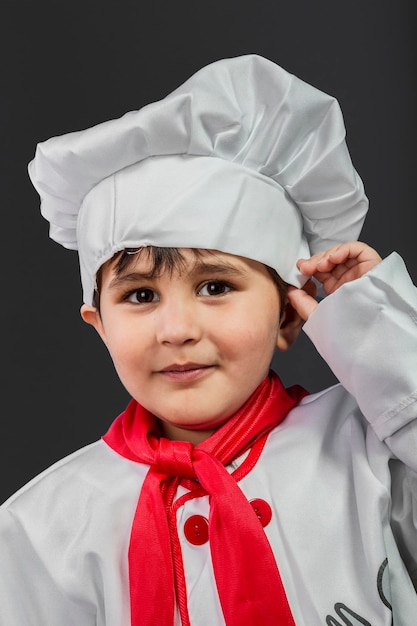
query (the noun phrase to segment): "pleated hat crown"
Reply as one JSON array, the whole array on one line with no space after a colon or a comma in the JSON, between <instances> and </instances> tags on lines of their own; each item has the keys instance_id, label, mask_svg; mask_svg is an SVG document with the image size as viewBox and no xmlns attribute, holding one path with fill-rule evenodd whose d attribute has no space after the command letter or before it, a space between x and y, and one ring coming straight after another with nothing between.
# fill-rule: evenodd
<instances>
[{"instance_id":1,"label":"pleated hat crown","mask_svg":"<svg viewBox=\"0 0 417 626\"><path fill-rule=\"evenodd\" d=\"M362 182L353 166L346 143L343 117L337 100L303 81L267 59L252 54L217 61L204 67L163 99L88 129L54 137L37 145L35 156L29 165L29 176L41 199L41 213L50 223L50 237L67 248L78 250L84 302L92 304L96 272L102 264L122 249L149 246L200 248L218 250L256 260L272 267L290 284L300 286L307 280L297 270L296 261L341 242L355 239L359 236L368 207Z\"/></svg>"}]
</instances>

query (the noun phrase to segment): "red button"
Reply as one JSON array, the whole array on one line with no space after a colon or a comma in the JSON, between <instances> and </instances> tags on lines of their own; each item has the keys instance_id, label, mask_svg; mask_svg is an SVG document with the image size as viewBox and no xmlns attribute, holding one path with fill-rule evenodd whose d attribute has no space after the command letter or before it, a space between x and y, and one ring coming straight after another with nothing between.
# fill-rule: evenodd
<instances>
[{"instance_id":1,"label":"red button","mask_svg":"<svg viewBox=\"0 0 417 626\"><path fill-rule=\"evenodd\" d=\"M269 504L265 501L257 498L250 501L250 505L251 504L255 512L263 527L268 525L272 517L272 510Z\"/></svg>"},{"instance_id":2,"label":"red button","mask_svg":"<svg viewBox=\"0 0 417 626\"><path fill-rule=\"evenodd\" d=\"M205 517L198 515L193 515L187 519L184 525L184 533L187 540L193 545L202 545L208 541L208 521Z\"/></svg>"}]
</instances>

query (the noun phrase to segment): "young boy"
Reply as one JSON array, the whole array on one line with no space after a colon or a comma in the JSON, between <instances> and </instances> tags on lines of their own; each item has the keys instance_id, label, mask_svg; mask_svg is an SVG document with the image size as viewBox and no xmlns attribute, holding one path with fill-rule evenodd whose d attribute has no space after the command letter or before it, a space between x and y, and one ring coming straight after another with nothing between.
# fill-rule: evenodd
<instances>
[{"instance_id":1,"label":"young boy","mask_svg":"<svg viewBox=\"0 0 417 626\"><path fill-rule=\"evenodd\" d=\"M0 625L5 626L222 626L294 625L299 626L410 626L417 623L417 598L412 580L417 581L417 406L416 352L417 292L396 252L382 260L375 250L357 240L368 206L361 182L349 159L338 102L257 55L248 55L209 64L163 100L87 130L40 143L29 170L54 240L78 251L84 296L81 317L98 331L132 400L102 439L60 461L10 498L0 509ZM303 328L341 382L313 396L297 386L285 390L270 365L274 349L288 350ZM316 302L317 286L326 297Z\"/></svg>"}]
</instances>

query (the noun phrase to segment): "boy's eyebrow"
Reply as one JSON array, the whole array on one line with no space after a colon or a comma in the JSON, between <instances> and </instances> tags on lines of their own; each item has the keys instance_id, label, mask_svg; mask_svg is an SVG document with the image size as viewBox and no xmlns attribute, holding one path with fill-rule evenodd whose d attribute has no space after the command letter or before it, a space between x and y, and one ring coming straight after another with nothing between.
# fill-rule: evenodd
<instances>
[{"instance_id":1,"label":"boy's eyebrow","mask_svg":"<svg viewBox=\"0 0 417 626\"><path fill-rule=\"evenodd\" d=\"M197 261L186 274L188 276L196 276L207 273L214 275L225 275L244 276L246 272L245 272L244 268L240 268L228 263L209 263L202 261ZM148 272L138 272L136 271L117 275L113 277L108 286L109 289L116 289L122 285L128 283L136 283L143 281L150 280L159 276L159 272L152 270Z\"/></svg>"},{"instance_id":2,"label":"boy's eyebrow","mask_svg":"<svg viewBox=\"0 0 417 626\"><path fill-rule=\"evenodd\" d=\"M137 283L144 280L149 280L155 277L155 272L151 271L146 273L136 272L124 273L118 274L112 278L108 286L109 289L116 289L120 286L127 283Z\"/></svg>"},{"instance_id":3,"label":"boy's eyebrow","mask_svg":"<svg viewBox=\"0 0 417 626\"><path fill-rule=\"evenodd\" d=\"M227 262L216 263L201 261L196 261L196 262L188 273L188 275L197 275L203 273L238 275L242 276L246 273L244 267L241 268L234 265L226 263Z\"/></svg>"}]
</instances>

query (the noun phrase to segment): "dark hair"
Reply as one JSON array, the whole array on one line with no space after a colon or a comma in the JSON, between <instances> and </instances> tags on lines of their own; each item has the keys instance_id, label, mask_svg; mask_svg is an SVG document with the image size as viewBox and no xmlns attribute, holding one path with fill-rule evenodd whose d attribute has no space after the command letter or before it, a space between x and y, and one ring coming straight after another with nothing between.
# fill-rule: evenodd
<instances>
[{"instance_id":1,"label":"dark hair","mask_svg":"<svg viewBox=\"0 0 417 626\"><path fill-rule=\"evenodd\" d=\"M180 249L175 247L162 247L150 246L145 248L128 248L116 253L112 258L107 261L104 265L113 265L114 272L118 275L122 273L126 268L135 263L138 254L142 254L146 253L151 263L150 275L156 277L160 275L164 272L168 272L171 276L176 269L180 271L184 269L186 263ZM281 302L282 310L286 302L288 285L279 275L275 269L265 265L270 275L278 290ZM93 305L100 311L100 294L102 278L102 270L103 266L101 266L96 275L96 286L93 296ZM190 248L197 259L201 258L203 251L197 248ZM208 253L215 254L215 251L208 250L204 250L204 253Z\"/></svg>"}]
</instances>

